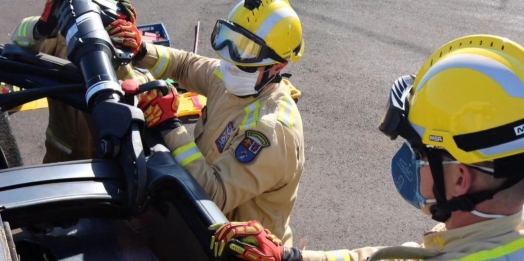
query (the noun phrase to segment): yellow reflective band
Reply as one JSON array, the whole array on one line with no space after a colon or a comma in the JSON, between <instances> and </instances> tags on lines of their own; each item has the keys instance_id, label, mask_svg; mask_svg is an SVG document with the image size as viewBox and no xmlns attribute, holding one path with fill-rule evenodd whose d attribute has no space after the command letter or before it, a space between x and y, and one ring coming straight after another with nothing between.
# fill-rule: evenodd
<instances>
[{"instance_id":1,"label":"yellow reflective band","mask_svg":"<svg viewBox=\"0 0 524 261\"><path fill-rule=\"evenodd\" d=\"M491 260L495 261L512 260L521 260L518 258L524 256L524 242L524 238L521 238L510 243L506 245L502 246L489 250L485 250L465 257L460 259L452 260L455 261L480 261ZM515 259L509 258L514 255Z\"/></svg>"},{"instance_id":2,"label":"yellow reflective band","mask_svg":"<svg viewBox=\"0 0 524 261\"><path fill-rule=\"evenodd\" d=\"M289 127L289 128L293 126L294 120L295 115L297 110L295 103L286 95L283 100L283 103L279 105L278 111L278 115L277 117L278 121L282 122L285 126Z\"/></svg>"},{"instance_id":3,"label":"yellow reflective band","mask_svg":"<svg viewBox=\"0 0 524 261\"><path fill-rule=\"evenodd\" d=\"M19 28L18 32L18 36L24 37L27 36L27 28L30 21L26 21L22 23Z\"/></svg>"},{"instance_id":4,"label":"yellow reflective band","mask_svg":"<svg viewBox=\"0 0 524 261\"><path fill-rule=\"evenodd\" d=\"M64 142L62 141L52 133L51 129L47 128L46 131L46 139L52 144L56 147L64 152L69 155L72 153L72 147Z\"/></svg>"},{"instance_id":5,"label":"yellow reflective band","mask_svg":"<svg viewBox=\"0 0 524 261\"><path fill-rule=\"evenodd\" d=\"M197 159L198 159L204 156L203 155L200 151L197 146L194 142L191 142L179 148L178 148L172 152L172 155L179 164L184 167L185 166Z\"/></svg>"},{"instance_id":6,"label":"yellow reflective band","mask_svg":"<svg viewBox=\"0 0 524 261\"><path fill-rule=\"evenodd\" d=\"M259 119L260 101L258 100L248 106L244 109L246 113L246 114L242 122L242 125L239 127L241 131L242 130L250 129L254 129L256 128L256 124Z\"/></svg>"},{"instance_id":7,"label":"yellow reflective band","mask_svg":"<svg viewBox=\"0 0 524 261\"><path fill-rule=\"evenodd\" d=\"M136 78L133 70L131 69L129 69L128 72L124 78L124 80L130 79L134 79Z\"/></svg>"},{"instance_id":8,"label":"yellow reflective band","mask_svg":"<svg viewBox=\"0 0 524 261\"><path fill-rule=\"evenodd\" d=\"M224 80L223 77L222 73L221 73L218 69L214 71L214 75L218 77L219 79L223 81Z\"/></svg>"},{"instance_id":9,"label":"yellow reflective band","mask_svg":"<svg viewBox=\"0 0 524 261\"><path fill-rule=\"evenodd\" d=\"M29 47L34 45L35 43L32 41L16 41L16 44L22 47Z\"/></svg>"},{"instance_id":10,"label":"yellow reflective band","mask_svg":"<svg viewBox=\"0 0 524 261\"><path fill-rule=\"evenodd\" d=\"M160 78L166 70L170 62L170 57L168 53L165 49L165 48L159 47L155 48L157 49L158 59L154 66L150 70L154 77L155 78Z\"/></svg>"},{"instance_id":11,"label":"yellow reflective band","mask_svg":"<svg viewBox=\"0 0 524 261\"><path fill-rule=\"evenodd\" d=\"M347 250L339 250L337 251L330 251L326 252L326 255L328 259L328 261L351 261L351 258Z\"/></svg>"}]
</instances>

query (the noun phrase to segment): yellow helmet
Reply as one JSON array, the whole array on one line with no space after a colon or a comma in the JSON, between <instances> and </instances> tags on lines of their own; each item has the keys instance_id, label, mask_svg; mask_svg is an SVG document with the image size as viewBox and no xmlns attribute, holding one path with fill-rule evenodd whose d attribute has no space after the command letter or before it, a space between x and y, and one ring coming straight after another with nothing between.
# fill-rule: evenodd
<instances>
[{"instance_id":1,"label":"yellow helmet","mask_svg":"<svg viewBox=\"0 0 524 261\"><path fill-rule=\"evenodd\" d=\"M288 0L246 0L238 3L230 13L227 20L218 20L213 31L211 38L211 43L213 48L217 53L220 58L234 64L246 66L265 66L278 63L284 63L289 61L298 62L301 58L304 51L304 44L302 36L302 28L298 16L291 6Z\"/></svg>"},{"instance_id":2,"label":"yellow helmet","mask_svg":"<svg viewBox=\"0 0 524 261\"><path fill-rule=\"evenodd\" d=\"M524 48L516 43L504 38L488 35L473 35L457 39L446 44L431 55L421 68L414 82L409 100L408 120L421 137L423 144L442 148L460 162L467 164L495 160L524 152Z\"/></svg>"},{"instance_id":3,"label":"yellow helmet","mask_svg":"<svg viewBox=\"0 0 524 261\"><path fill-rule=\"evenodd\" d=\"M413 150L408 154L404 147L396 153L397 162L392 161L392 174L394 178L408 176L403 172L420 175L420 165L413 159L426 156L434 182L433 187L436 204L430 207L432 218L440 222L445 222L453 211L473 211L478 203L492 198L495 194L516 184L524 178L521 171L524 163L524 48L516 43L505 38L489 35L471 35L448 42L431 55L423 65L416 76L410 75L397 78L391 89L387 111L382 119L379 129L394 140L398 136L405 138ZM443 155L456 159L447 163L462 163L497 178L506 178L502 185L495 189L466 194L447 200L444 180ZM410 179L415 181L406 186L396 186L400 193L411 203L421 204L418 179ZM408 168L398 168L399 159L404 162L411 162ZM483 167L474 163L493 162L493 168ZM418 196L412 200L413 193Z\"/></svg>"},{"instance_id":4,"label":"yellow helmet","mask_svg":"<svg viewBox=\"0 0 524 261\"><path fill-rule=\"evenodd\" d=\"M524 48L518 44L505 38L489 35L470 35L452 41L442 46L429 57L419 71L412 86L396 82L391 91L388 110L381 121L380 130L394 139L398 135L405 138L412 144L421 143L427 146L440 148L445 150L458 161L467 164L490 161L524 153Z\"/></svg>"}]
</instances>

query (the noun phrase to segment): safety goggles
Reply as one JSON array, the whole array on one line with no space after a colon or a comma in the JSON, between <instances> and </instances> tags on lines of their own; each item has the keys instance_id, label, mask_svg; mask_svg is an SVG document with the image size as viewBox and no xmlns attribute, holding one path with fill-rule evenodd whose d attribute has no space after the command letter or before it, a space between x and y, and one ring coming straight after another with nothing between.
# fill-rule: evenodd
<instances>
[{"instance_id":1,"label":"safety goggles","mask_svg":"<svg viewBox=\"0 0 524 261\"><path fill-rule=\"evenodd\" d=\"M245 64L254 63L259 63L268 58L278 62L286 63L287 61L275 53L275 51L268 47L263 39L241 27L231 22L221 19L217 20L217 21L211 36L211 43L212 47L216 52L228 47L228 54L232 61Z\"/></svg>"},{"instance_id":2,"label":"safety goggles","mask_svg":"<svg viewBox=\"0 0 524 261\"><path fill-rule=\"evenodd\" d=\"M400 136L408 141L412 146L417 148L422 147L420 136L411 125L407 119L409 111L409 97L415 76L404 76L397 79L391 88L386 110L379 126L379 130L389 137L393 140Z\"/></svg>"}]
</instances>

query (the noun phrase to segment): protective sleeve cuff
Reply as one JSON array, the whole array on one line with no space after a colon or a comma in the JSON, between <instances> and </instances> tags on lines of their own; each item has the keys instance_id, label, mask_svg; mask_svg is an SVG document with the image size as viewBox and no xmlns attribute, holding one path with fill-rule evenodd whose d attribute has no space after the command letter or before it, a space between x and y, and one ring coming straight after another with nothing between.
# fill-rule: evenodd
<instances>
[{"instance_id":1,"label":"protective sleeve cuff","mask_svg":"<svg viewBox=\"0 0 524 261\"><path fill-rule=\"evenodd\" d=\"M156 64L160 57L156 48L155 45L151 44L147 44L143 41L141 48L141 49L134 59L134 63L136 67L147 69L150 69Z\"/></svg>"},{"instance_id":2,"label":"protective sleeve cuff","mask_svg":"<svg viewBox=\"0 0 524 261\"><path fill-rule=\"evenodd\" d=\"M294 247L289 248L285 247L283 253L282 257L282 261L301 261L303 260L302 257L300 250L298 248Z\"/></svg>"},{"instance_id":3,"label":"protective sleeve cuff","mask_svg":"<svg viewBox=\"0 0 524 261\"><path fill-rule=\"evenodd\" d=\"M166 145L170 151L173 151L180 147L181 147L189 143L194 141L191 137L187 132L185 126L182 126L177 128L170 131L164 135L163 136L164 142L165 140Z\"/></svg>"},{"instance_id":4,"label":"protective sleeve cuff","mask_svg":"<svg viewBox=\"0 0 524 261\"><path fill-rule=\"evenodd\" d=\"M172 118L162 123L156 127L154 128L157 130L161 133L162 137L164 136L171 131L182 126L182 125L181 121L177 118Z\"/></svg>"},{"instance_id":5,"label":"protective sleeve cuff","mask_svg":"<svg viewBox=\"0 0 524 261\"><path fill-rule=\"evenodd\" d=\"M147 54L147 43L145 42L143 42L138 53L137 54L134 59L137 63L138 62L144 59L144 58Z\"/></svg>"}]
</instances>

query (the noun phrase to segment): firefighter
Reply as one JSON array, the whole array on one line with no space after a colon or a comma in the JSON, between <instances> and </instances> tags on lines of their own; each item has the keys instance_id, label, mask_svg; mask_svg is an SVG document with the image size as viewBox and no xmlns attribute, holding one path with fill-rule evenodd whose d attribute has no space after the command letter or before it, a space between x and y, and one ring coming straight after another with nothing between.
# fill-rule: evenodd
<instances>
[{"instance_id":1,"label":"firefighter","mask_svg":"<svg viewBox=\"0 0 524 261\"><path fill-rule=\"evenodd\" d=\"M221 224L213 225L211 229L216 230L212 246L217 257L231 255L244 260L311 261L436 260L509 260L522 260L524 253L524 231L523 220L524 188L524 111L518 108L524 108L524 48L518 44L505 38L490 35L472 35L456 39L444 45L429 57L416 76L408 75L398 78L392 87L387 111L380 125L380 130L392 139L402 137L407 141L392 158L391 167L393 180L400 195L412 205L441 223L423 237L423 245L411 242L395 247L368 247L352 250L321 251L303 250L282 246L280 240L256 221Z\"/></svg>"},{"instance_id":2,"label":"firefighter","mask_svg":"<svg viewBox=\"0 0 524 261\"><path fill-rule=\"evenodd\" d=\"M48 98L49 118L45 141L46 153L43 159L43 163L52 163L75 160L90 159L94 158L96 152L95 147L94 128L91 117L88 113L83 112L52 98ZM60 32L54 33L48 37L42 37L35 28L36 24L45 20L45 22L52 18L49 10L53 8L54 1L47 1L42 16L36 16L24 18L17 26L14 30L11 36L12 43L30 49L62 58L67 60L67 48L64 36ZM151 74L145 70L134 68L130 65L122 66L116 71L117 78L121 80L130 79L134 79L139 83L143 83L154 80ZM119 3L122 11L120 17L125 19L131 23L136 24L136 12L127 0L121 0Z\"/></svg>"},{"instance_id":3,"label":"firefighter","mask_svg":"<svg viewBox=\"0 0 524 261\"><path fill-rule=\"evenodd\" d=\"M149 69L156 78L170 78L175 80L188 91L197 93L207 97L207 103L194 130L194 140L177 118L176 90L172 89L170 94L163 96L156 91L152 91L141 99L138 106L143 109L148 127L159 129L175 160L192 175L229 219L238 220L258 219L283 239L286 245L292 245L292 233L289 224L290 215L294 205L304 164L304 143L301 117L288 89L284 87L280 73L290 62L299 62L304 50L301 23L296 13L287 0L278 0L266 2L248 0L237 3L226 19L218 19L211 36L211 44L220 59L204 57L186 51L143 43L134 24L124 21L117 21L110 26L109 33L113 41L138 51L134 63L139 67Z\"/></svg>"}]
</instances>

